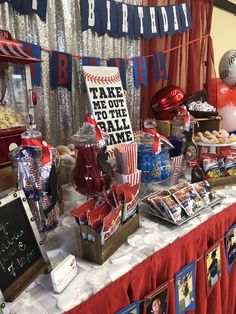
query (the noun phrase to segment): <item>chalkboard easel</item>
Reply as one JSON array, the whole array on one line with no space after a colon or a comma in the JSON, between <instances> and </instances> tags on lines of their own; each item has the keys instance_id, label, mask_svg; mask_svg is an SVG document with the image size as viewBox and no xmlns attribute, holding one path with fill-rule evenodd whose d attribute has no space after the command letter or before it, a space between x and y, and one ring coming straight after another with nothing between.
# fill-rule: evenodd
<instances>
[{"instance_id":1,"label":"chalkboard easel","mask_svg":"<svg viewBox=\"0 0 236 314\"><path fill-rule=\"evenodd\" d=\"M43 272L47 269L50 270L50 263L43 246L43 242L39 234L27 201L23 191L14 191L2 198L0 198L0 279L0 313L7 313L6 310L4 301L11 302L21 293Z\"/></svg>"}]
</instances>

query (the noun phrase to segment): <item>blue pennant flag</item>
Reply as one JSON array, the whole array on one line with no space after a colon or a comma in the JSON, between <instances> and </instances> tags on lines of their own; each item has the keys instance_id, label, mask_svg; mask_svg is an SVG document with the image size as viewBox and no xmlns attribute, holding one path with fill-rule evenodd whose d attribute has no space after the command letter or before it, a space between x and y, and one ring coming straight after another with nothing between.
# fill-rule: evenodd
<instances>
[{"instance_id":1,"label":"blue pennant flag","mask_svg":"<svg viewBox=\"0 0 236 314\"><path fill-rule=\"evenodd\" d=\"M103 35L106 33L112 36L113 37L117 37L118 29L118 4L114 1L99 0L104 4L102 5L101 3L103 9L101 11L101 34Z\"/></svg>"},{"instance_id":2,"label":"blue pennant flag","mask_svg":"<svg viewBox=\"0 0 236 314\"><path fill-rule=\"evenodd\" d=\"M189 3L187 2L188 3L183 3L178 5L179 13L181 21L182 28L182 32L183 32L187 29L192 29L192 21L190 7Z\"/></svg>"},{"instance_id":3,"label":"blue pennant flag","mask_svg":"<svg viewBox=\"0 0 236 314\"><path fill-rule=\"evenodd\" d=\"M126 4L122 3L117 3L117 17L119 22L118 25L117 35L118 37L127 36L131 39L134 39L134 34L133 15L133 6L131 5Z\"/></svg>"},{"instance_id":4,"label":"blue pennant flag","mask_svg":"<svg viewBox=\"0 0 236 314\"><path fill-rule=\"evenodd\" d=\"M110 58L107 62L107 66L110 67L118 67L119 69L121 79L123 88L124 89L126 90L127 89L126 82L126 63L124 59L118 58Z\"/></svg>"},{"instance_id":5,"label":"blue pennant flag","mask_svg":"<svg viewBox=\"0 0 236 314\"><path fill-rule=\"evenodd\" d=\"M149 27L151 34L152 35L148 34L148 38L151 38L153 36L160 36L159 25L158 19L159 21L158 11L156 7L150 7L148 8L149 12L149 21L150 25Z\"/></svg>"},{"instance_id":6,"label":"blue pennant flag","mask_svg":"<svg viewBox=\"0 0 236 314\"><path fill-rule=\"evenodd\" d=\"M101 1L99 0L82 0L80 1L81 5L81 9L82 25L82 31L84 31L88 29L91 29L100 35L101 33L101 22L100 24L101 18L101 10L102 12L101 5Z\"/></svg>"},{"instance_id":7,"label":"blue pennant flag","mask_svg":"<svg viewBox=\"0 0 236 314\"><path fill-rule=\"evenodd\" d=\"M100 66L100 58L96 57L83 57L82 61L82 65L85 66Z\"/></svg>"},{"instance_id":8,"label":"blue pennant flag","mask_svg":"<svg viewBox=\"0 0 236 314\"><path fill-rule=\"evenodd\" d=\"M31 75L32 83L33 85L40 86L41 80L41 63L39 62L35 62L30 64ZM41 59L41 47L38 45L37 45L23 41L20 42L24 45L23 46L24 50L28 53L27 54L35 58L40 59Z\"/></svg>"},{"instance_id":9,"label":"blue pennant flag","mask_svg":"<svg viewBox=\"0 0 236 314\"><path fill-rule=\"evenodd\" d=\"M147 37L146 36L148 32L148 30L147 29L149 25L148 16L150 16L146 13L148 13L146 9L148 9L147 7L139 6L134 6L133 14L134 18L134 38L136 39L141 36Z\"/></svg>"},{"instance_id":10,"label":"blue pennant flag","mask_svg":"<svg viewBox=\"0 0 236 314\"><path fill-rule=\"evenodd\" d=\"M161 52L157 53L154 53L152 58L153 60L154 72L156 81L159 81L161 78L166 79L167 79L166 69L165 58L163 53Z\"/></svg>"},{"instance_id":11,"label":"blue pennant flag","mask_svg":"<svg viewBox=\"0 0 236 314\"><path fill-rule=\"evenodd\" d=\"M72 56L71 54L63 53L57 51L53 51L51 57L51 65L52 69L51 74L51 84L53 90L59 86L63 86L66 87L70 92L71 90L72 76Z\"/></svg>"},{"instance_id":12,"label":"blue pennant flag","mask_svg":"<svg viewBox=\"0 0 236 314\"><path fill-rule=\"evenodd\" d=\"M180 32L182 31L181 24L180 12L179 11L179 6L175 5L169 5L171 6L167 6L167 14L168 18L169 26L168 34L171 36L175 34L176 32Z\"/></svg>"},{"instance_id":13,"label":"blue pennant flag","mask_svg":"<svg viewBox=\"0 0 236 314\"><path fill-rule=\"evenodd\" d=\"M140 86L140 84L147 86L148 84L147 68L146 64L146 60L144 56L139 56L141 57L136 57L132 59L133 61L133 65L134 81L135 87L137 90Z\"/></svg>"},{"instance_id":14,"label":"blue pennant flag","mask_svg":"<svg viewBox=\"0 0 236 314\"><path fill-rule=\"evenodd\" d=\"M41 20L45 22L46 21L47 11L47 0L10 0L10 2L9 2L13 7L15 9L20 13L23 14L28 14L35 13L39 16Z\"/></svg>"},{"instance_id":15,"label":"blue pennant flag","mask_svg":"<svg viewBox=\"0 0 236 314\"><path fill-rule=\"evenodd\" d=\"M9 0L11 1L6 1L8 2L10 2L8 3L12 5L12 7L20 13L22 13L23 4L23 0Z\"/></svg>"},{"instance_id":16,"label":"blue pennant flag","mask_svg":"<svg viewBox=\"0 0 236 314\"><path fill-rule=\"evenodd\" d=\"M162 6L161 7L157 7L158 14L159 28L159 32L161 37L163 37L167 32L168 34L169 29L169 25L167 12L166 7Z\"/></svg>"}]
</instances>

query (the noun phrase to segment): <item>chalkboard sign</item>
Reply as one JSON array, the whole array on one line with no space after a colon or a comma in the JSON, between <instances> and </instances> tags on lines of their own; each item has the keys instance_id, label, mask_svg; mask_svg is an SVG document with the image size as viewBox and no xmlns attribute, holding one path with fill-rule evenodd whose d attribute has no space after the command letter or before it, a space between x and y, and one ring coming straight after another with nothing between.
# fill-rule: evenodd
<instances>
[{"instance_id":1,"label":"chalkboard sign","mask_svg":"<svg viewBox=\"0 0 236 314\"><path fill-rule=\"evenodd\" d=\"M0 288L6 301L11 301L15 299L30 283L34 281L37 276L49 266L49 263L46 254L43 249L42 242L37 230L34 220L31 213L26 199L22 191L13 192L0 200Z\"/></svg>"}]
</instances>

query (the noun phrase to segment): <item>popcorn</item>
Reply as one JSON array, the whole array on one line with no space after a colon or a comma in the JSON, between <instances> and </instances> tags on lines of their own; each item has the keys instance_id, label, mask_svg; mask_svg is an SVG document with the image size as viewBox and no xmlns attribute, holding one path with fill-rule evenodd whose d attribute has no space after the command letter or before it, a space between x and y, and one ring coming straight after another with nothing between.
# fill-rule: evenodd
<instances>
[{"instance_id":1,"label":"popcorn","mask_svg":"<svg viewBox=\"0 0 236 314\"><path fill-rule=\"evenodd\" d=\"M4 129L21 126L23 125L22 120L19 114L16 114L10 107L6 106L0 106L0 129Z\"/></svg>"}]
</instances>

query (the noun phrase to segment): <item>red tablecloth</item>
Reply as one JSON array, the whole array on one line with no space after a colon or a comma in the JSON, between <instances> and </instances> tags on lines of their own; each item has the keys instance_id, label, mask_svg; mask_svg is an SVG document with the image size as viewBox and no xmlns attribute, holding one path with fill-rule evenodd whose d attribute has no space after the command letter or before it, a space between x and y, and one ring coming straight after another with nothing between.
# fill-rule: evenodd
<instances>
[{"instance_id":1,"label":"red tablecloth","mask_svg":"<svg viewBox=\"0 0 236 314\"><path fill-rule=\"evenodd\" d=\"M66 313L91 314L112 314L135 300L143 300L145 295L164 282L171 280L169 284L169 314L175 313L175 291L173 278L176 272L186 265L202 256L215 241L221 240L232 225L236 223L236 203L218 214L212 217L191 232L177 240L168 246L149 257L143 262L86 301ZM195 313L204 314L236 314L236 263L235 263L229 276L228 273L225 252L225 248L224 241L221 241L221 257L222 275L221 280L217 283L209 296L207 297L206 287L205 264L204 257L197 262L196 283L196 309Z\"/></svg>"}]
</instances>

